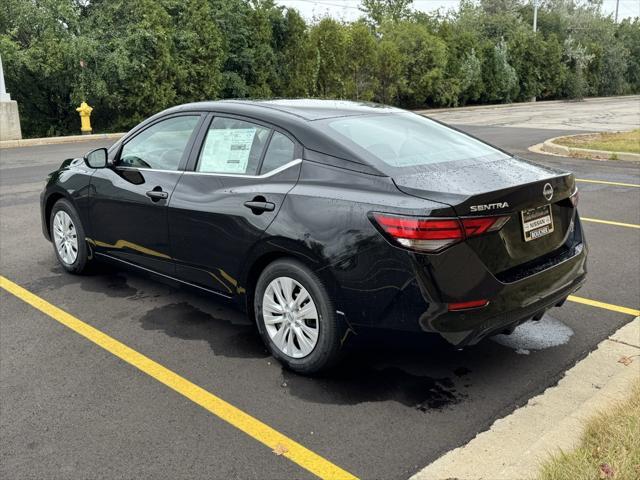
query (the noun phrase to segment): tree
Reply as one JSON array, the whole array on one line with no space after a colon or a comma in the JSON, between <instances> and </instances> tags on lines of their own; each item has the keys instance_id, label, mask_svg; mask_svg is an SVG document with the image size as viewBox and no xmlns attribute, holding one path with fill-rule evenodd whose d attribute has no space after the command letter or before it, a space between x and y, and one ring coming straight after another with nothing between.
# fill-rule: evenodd
<instances>
[{"instance_id":1,"label":"tree","mask_svg":"<svg viewBox=\"0 0 640 480\"><path fill-rule=\"evenodd\" d=\"M627 92L640 92L640 17L633 20L629 19L623 20L619 25L615 36L629 53L627 61L627 68L624 76L627 84Z\"/></svg>"},{"instance_id":2,"label":"tree","mask_svg":"<svg viewBox=\"0 0 640 480\"><path fill-rule=\"evenodd\" d=\"M508 47L503 38L492 47L485 48L485 62L482 69L483 74L484 92L484 100L491 102L509 102L513 100L518 91L518 79L516 71L510 64L508 58Z\"/></svg>"},{"instance_id":3,"label":"tree","mask_svg":"<svg viewBox=\"0 0 640 480\"><path fill-rule=\"evenodd\" d=\"M380 26L386 21L397 22L408 18L411 12L411 6L414 0L362 0L360 10L364 12L366 17L371 21L374 26Z\"/></svg>"},{"instance_id":4,"label":"tree","mask_svg":"<svg viewBox=\"0 0 640 480\"><path fill-rule=\"evenodd\" d=\"M273 90L278 96L289 97L301 97L314 95L317 78L317 55L309 37L308 29L304 20L296 10L287 9L280 28L280 34L275 36L278 40L275 47L278 57L276 63L277 74Z\"/></svg>"},{"instance_id":5,"label":"tree","mask_svg":"<svg viewBox=\"0 0 640 480\"><path fill-rule=\"evenodd\" d=\"M355 22L349 26L347 30L346 63L349 77L346 86L347 98L358 100L370 100L374 97L375 87L376 47L376 41L371 30L368 25L363 22Z\"/></svg>"},{"instance_id":6,"label":"tree","mask_svg":"<svg viewBox=\"0 0 640 480\"><path fill-rule=\"evenodd\" d=\"M514 97L517 100L528 100L534 97L539 97L543 90L543 72L551 67L547 64L546 51L546 42L542 36L538 35L528 28L519 28L513 34L508 42L508 57L509 63L513 68L518 79L518 86L517 91Z\"/></svg>"},{"instance_id":7,"label":"tree","mask_svg":"<svg viewBox=\"0 0 640 480\"><path fill-rule=\"evenodd\" d=\"M587 49L578 43L577 44L571 36L564 41L565 54L570 66L570 73L567 78L566 94L569 98L576 99L582 99L588 87L585 77L585 70L594 57L592 54L587 53Z\"/></svg>"},{"instance_id":8,"label":"tree","mask_svg":"<svg viewBox=\"0 0 640 480\"><path fill-rule=\"evenodd\" d=\"M217 26L212 20L213 15L210 4L205 0L165 0L165 5L168 13L173 21L172 57L175 68L175 75L176 103L182 103L205 100L212 100L218 98L222 89L222 77L221 70L226 59L226 53L223 47L223 38Z\"/></svg>"},{"instance_id":9,"label":"tree","mask_svg":"<svg viewBox=\"0 0 640 480\"><path fill-rule=\"evenodd\" d=\"M392 41L383 39L378 45L376 66L378 89L376 99L381 102L387 104L395 103L398 91L402 83L402 70L403 68L402 55L396 44Z\"/></svg>"},{"instance_id":10,"label":"tree","mask_svg":"<svg viewBox=\"0 0 640 480\"><path fill-rule=\"evenodd\" d=\"M175 104L177 96L175 84L177 67L173 59L172 19L161 4L153 0L110 0L91 3L90 19L86 34L97 46L93 56L85 60L96 76L104 81L104 91L91 91L87 99L95 105L94 118L97 124L109 122L112 129L119 131L129 129L150 115Z\"/></svg>"},{"instance_id":11,"label":"tree","mask_svg":"<svg viewBox=\"0 0 640 480\"><path fill-rule=\"evenodd\" d=\"M324 18L310 31L311 42L316 51L318 64L317 83L317 92L320 96L328 98L345 98L345 81L347 69L346 64L346 53L347 41L346 28L340 23L330 18Z\"/></svg>"},{"instance_id":12,"label":"tree","mask_svg":"<svg viewBox=\"0 0 640 480\"><path fill-rule=\"evenodd\" d=\"M465 54L460 70L460 95L463 103L467 103L469 101L477 101L480 97L482 93L482 63L480 58L476 55L476 51L473 48Z\"/></svg>"},{"instance_id":13,"label":"tree","mask_svg":"<svg viewBox=\"0 0 640 480\"><path fill-rule=\"evenodd\" d=\"M408 107L422 106L432 102L440 102L437 93L437 84L443 80L447 56L446 47L443 41L430 33L423 25L408 21L403 21L397 23L385 25L382 37L395 43L401 55L402 63L403 82L399 86L399 100L402 105Z\"/></svg>"}]
</instances>

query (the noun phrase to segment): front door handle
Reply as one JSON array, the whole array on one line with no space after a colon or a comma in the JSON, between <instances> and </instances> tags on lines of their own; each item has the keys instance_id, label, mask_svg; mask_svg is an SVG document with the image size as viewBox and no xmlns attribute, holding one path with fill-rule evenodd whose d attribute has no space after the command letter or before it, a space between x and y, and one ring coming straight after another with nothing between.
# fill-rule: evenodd
<instances>
[{"instance_id":1,"label":"front door handle","mask_svg":"<svg viewBox=\"0 0 640 480\"><path fill-rule=\"evenodd\" d=\"M271 202L263 201L259 201L253 200L255 201L248 201L244 203L244 206L252 210L253 214L259 214L266 211L270 212L275 210L275 204Z\"/></svg>"},{"instance_id":2,"label":"front door handle","mask_svg":"<svg viewBox=\"0 0 640 480\"><path fill-rule=\"evenodd\" d=\"M167 199L168 197L168 193L164 191L162 191L160 187L157 187L150 191L147 191L146 194L153 202L158 201L161 199Z\"/></svg>"}]
</instances>

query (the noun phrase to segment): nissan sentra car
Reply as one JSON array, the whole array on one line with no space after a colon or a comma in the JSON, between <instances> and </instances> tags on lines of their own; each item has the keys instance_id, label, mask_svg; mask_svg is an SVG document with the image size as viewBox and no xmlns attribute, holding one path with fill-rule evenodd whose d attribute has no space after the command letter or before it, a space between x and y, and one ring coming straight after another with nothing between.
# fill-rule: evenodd
<instances>
[{"instance_id":1,"label":"nissan sentra car","mask_svg":"<svg viewBox=\"0 0 640 480\"><path fill-rule=\"evenodd\" d=\"M82 158L65 161L49 178L41 199L43 235L52 241L58 261L68 272L80 274L96 260L110 260L146 271L230 300L252 317L271 354L293 371L310 374L336 364L348 333L368 328L434 332L460 348L475 343L489 335L511 331L524 321L540 319L547 309L560 305L585 281L587 249L577 209L578 193L572 174L531 163L426 117L395 108L375 104L321 100L278 100L270 101L219 101L186 104L162 111L138 125L108 149L96 149Z\"/></svg>"}]
</instances>

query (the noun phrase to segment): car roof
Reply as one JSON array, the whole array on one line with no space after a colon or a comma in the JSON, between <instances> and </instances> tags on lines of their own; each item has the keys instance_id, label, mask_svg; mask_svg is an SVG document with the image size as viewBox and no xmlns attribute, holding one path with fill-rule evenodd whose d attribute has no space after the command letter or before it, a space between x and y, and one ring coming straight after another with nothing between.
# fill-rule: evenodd
<instances>
[{"instance_id":1,"label":"car roof","mask_svg":"<svg viewBox=\"0 0 640 480\"><path fill-rule=\"evenodd\" d=\"M284 113L309 121L348 116L397 112L402 110L393 107L371 102L360 102L343 100L305 99L284 99L252 100L233 99L216 101L209 101L186 104L173 108L180 109L196 109L211 111L226 111L230 113L237 108L238 113L248 114L252 112L260 116L268 115L269 111Z\"/></svg>"},{"instance_id":2,"label":"car roof","mask_svg":"<svg viewBox=\"0 0 640 480\"><path fill-rule=\"evenodd\" d=\"M334 136L322 131L314 121L342 117L402 113L402 109L374 103L339 100L307 99L279 99L277 100L226 100L198 102L179 105L160 112L144 121L128 133L120 142L157 119L170 115L194 112L211 112L215 114L235 115L276 126L292 135L304 148L306 158L313 156L317 161L376 175L384 175L357 152L348 147Z\"/></svg>"}]
</instances>

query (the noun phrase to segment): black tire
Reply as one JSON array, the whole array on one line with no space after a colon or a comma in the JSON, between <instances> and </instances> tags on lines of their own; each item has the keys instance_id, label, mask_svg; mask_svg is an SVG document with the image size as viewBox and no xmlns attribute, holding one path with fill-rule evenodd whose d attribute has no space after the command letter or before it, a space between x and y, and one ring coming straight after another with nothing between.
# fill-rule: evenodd
<instances>
[{"instance_id":1,"label":"black tire","mask_svg":"<svg viewBox=\"0 0 640 480\"><path fill-rule=\"evenodd\" d=\"M79 217L73 205L66 199L60 199L53 206L49 220L51 239L55 255L58 261L63 268L70 273L76 274L80 274L87 271L91 260L91 253L87 243L84 229ZM68 265L61 257L56 246L54 238L54 227L53 223L55 216L59 211L63 211L67 213L71 219L75 228L77 239L78 249L75 261Z\"/></svg>"},{"instance_id":2,"label":"black tire","mask_svg":"<svg viewBox=\"0 0 640 480\"><path fill-rule=\"evenodd\" d=\"M264 342L274 357L290 370L303 374L313 374L334 366L339 360L341 356L341 335L343 328L336 315L333 303L327 289L320 278L302 263L293 259L283 259L275 261L267 266L258 279L254 294L254 309L257 325ZM263 316L263 298L268 285L277 277L290 277L299 283L307 290L316 306L318 314L318 340L310 354L301 358L294 358L281 351L272 341L266 329Z\"/></svg>"}]
</instances>

